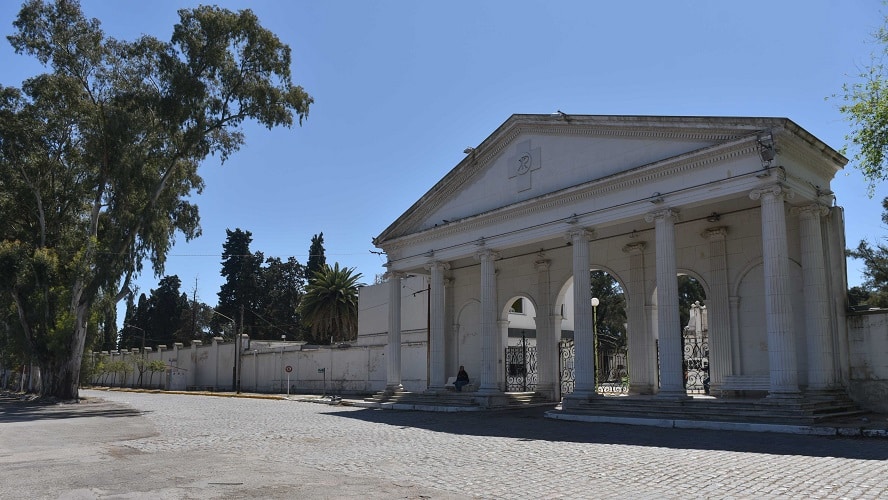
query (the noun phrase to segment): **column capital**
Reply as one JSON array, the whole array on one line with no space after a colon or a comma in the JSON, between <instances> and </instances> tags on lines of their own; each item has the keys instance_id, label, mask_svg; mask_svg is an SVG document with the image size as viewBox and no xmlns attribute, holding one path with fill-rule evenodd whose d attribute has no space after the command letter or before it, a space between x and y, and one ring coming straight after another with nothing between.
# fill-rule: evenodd
<instances>
[{"instance_id":1,"label":"column capital","mask_svg":"<svg viewBox=\"0 0 888 500\"><path fill-rule=\"evenodd\" d=\"M566 241L573 243L579 242L579 241L584 239L588 241L594 238L594 230L590 229L582 228L578 228L567 231L564 236Z\"/></svg>"},{"instance_id":2,"label":"column capital","mask_svg":"<svg viewBox=\"0 0 888 500\"><path fill-rule=\"evenodd\" d=\"M797 207L793 207L790 211L791 215L798 216L801 218L805 217L818 218L826 216L830 213L830 208L820 203L816 202L806 205Z\"/></svg>"},{"instance_id":3,"label":"column capital","mask_svg":"<svg viewBox=\"0 0 888 500\"><path fill-rule=\"evenodd\" d=\"M654 222L655 220L662 219L666 219L679 220L679 214L678 210L671 208L667 208L662 210L657 211L646 214L644 220L648 223Z\"/></svg>"},{"instance_id":4,"label":"column capital","mask_svg":"<svg viewBox=\"0 0 888 500\"><path fill-rule=\"evenodd\" d=\"M761 188L752 190L749 194L749 197L753 200L758 200L762 198L781 197L784 199L792 199L794 196L794 192L780 182L765 186Z\"/></svg>"},{"instance_id":5,"label":"column capital","mask_svg":"<svg viewBox=\"0 0 888 500\"><path fill-rule=\"evenodd\" d=\"M638 242L635 242L624 245L622 249L624 253L627 253L631 255L637 255L642 254L646 246L646 243L642 241Z\"/></svg>"},{"instance_id":6,"label":"column capital","mask_svg":"<svg viewBox=\"0 0 888 500\"><path fill-rule=\"evenodd\" d=\"M726 238L728 232L727 227L723 226L718 227L708 228L701 234L703 238L712 241L724 241Z\"/></svg>"},{"instance_id":7,"label":"column capital","mask_svg":"<svg viewBox=\"0 0 888 500\"><path fill-rule=\"evenodd\" d=\"M491 249L481 249L475 253L475 259L482 262L487 261L493 261L497 260L501 258L500 253Z\"/></svg>"},{"instance_id":8,"label":"column capital","mask_svg":"<svg viewBox=\"0 0 888 500\"><path fill-rule=\"evenodd\" d=\"M386 271L388 272L384 273L383 277L388 280L395 279L400 279L405 277L407 273L400 271Z\"/></svg>"},{"instance_id":9,"label":"column capital","mask_svg":"<svg viewBox=\"0 0 888 500\"><path fill-rule=\"evenodd\" d=\"M551 261L547 259L539 259L534 262L535 269L538 271L544 271L548 270L551 264Z\"/></svg>"},{"instance_id":10,"label":"column capital","mask_svg":"<svg viewBox=\"0 0 888 500\"><path fill-rule=\"evenodd\" d=\"M451 267L449 263L440 261L432 261L425 264L424 268L427 270L435 270L443 272L450 269Z\"/></svg>"}]
</instances>

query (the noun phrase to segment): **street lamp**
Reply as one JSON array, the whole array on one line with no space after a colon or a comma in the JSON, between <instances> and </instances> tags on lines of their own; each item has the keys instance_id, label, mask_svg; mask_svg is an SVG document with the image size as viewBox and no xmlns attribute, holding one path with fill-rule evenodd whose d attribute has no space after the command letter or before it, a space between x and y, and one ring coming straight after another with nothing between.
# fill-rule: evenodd
<instances>
[{"instance_id":1,"label":"street lamp","mask_svg":"<svg viewBox=\"0 0 888 500\"><path fill-rule=\"evenodd\" d=\"M596 296L591 299L591 304L593 308L593 353L594 361L593 365L594 377L594 385L596 392L598 389L598 372L599 368L598 349L597 322L597 308L600 303L599 299Z\"/></svg>"}]
</instances>

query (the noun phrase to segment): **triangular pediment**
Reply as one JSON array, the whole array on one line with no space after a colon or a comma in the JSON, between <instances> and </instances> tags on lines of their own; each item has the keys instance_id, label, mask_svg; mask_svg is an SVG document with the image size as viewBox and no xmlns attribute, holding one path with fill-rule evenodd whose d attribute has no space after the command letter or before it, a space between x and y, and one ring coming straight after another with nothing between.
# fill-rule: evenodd
<instances>
[{"instance_id":1,"label":"triangular pediment","mask_svg":"<svg viewBox=\"0 0 888 500\"><path fill-rule=\"evenodd\" d=\"M506 207L676 157L691 155L781 125L788 120L780 118L739 118L570 115L514 115L477 147L468 151L465 158L376 239L377 244Z\"/></svg>"}]
</instances>

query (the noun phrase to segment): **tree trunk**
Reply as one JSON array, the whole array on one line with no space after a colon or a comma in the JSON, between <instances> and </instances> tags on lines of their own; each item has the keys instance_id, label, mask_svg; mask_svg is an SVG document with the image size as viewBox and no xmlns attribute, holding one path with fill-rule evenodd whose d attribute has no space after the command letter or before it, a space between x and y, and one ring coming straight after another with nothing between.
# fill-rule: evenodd
<instances>
[{"instance_id":1,"label":"tree trunk","mask_svg":"<svg viewBox=\"0 0 888 500\"><path fill-rule=\"evenodd\" d=\"M81 365L86 335L86 328L89 306L79 303L75 310L75 323L74 330L65 353L57 357L51 354L49 359L39 361L41 372L41 396L52 397L62 400L74 400L79 399L79 385Z\"/></svg>"}]
</instances>

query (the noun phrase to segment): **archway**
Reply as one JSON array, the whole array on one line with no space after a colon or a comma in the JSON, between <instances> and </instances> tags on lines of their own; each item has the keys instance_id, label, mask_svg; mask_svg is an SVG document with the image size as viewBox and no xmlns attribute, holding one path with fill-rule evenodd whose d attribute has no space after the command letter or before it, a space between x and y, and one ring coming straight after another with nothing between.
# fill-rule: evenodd
<instances>
[{"instance_id":1,"label":"archway","mask_svg":"<svg viewBox=\"0 0 888 500\"><path fill-rule=\"evenodd\" d=\"M507 300L505 308L501 317L507 318L507 325L503 332L504 371L503 375L504 391L509 392L532 392L536 390L539 380L538 347L538 340L536 326L536 307L531 298L525 295L517 295Z\"/></svg>"},{"instance_id":2,"label":"archway","mask_svg":"<svg viewBox=\"0 0 888 500\"><path fill-rule=\"evenodd\" d=\"M591 291L593 315L593 329L596 390L601 393L627 393L630 385L629 374L627 307L625 288L617 275L610 270L600 267L596 267L590 270ZM573 303L569 298L573 296L573 282L571 278L565 285L559 295L563 320L559 350L559 366L560 389L562 396L573 392L575 380L574 365L575 356L574 337L574 310Z\"/></svg>"}]
</instances>

